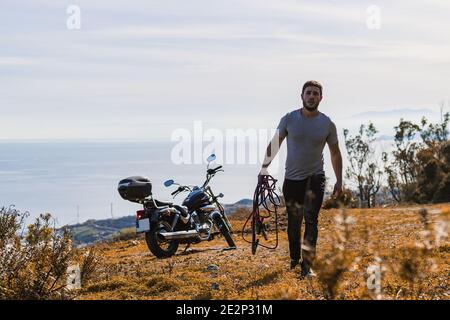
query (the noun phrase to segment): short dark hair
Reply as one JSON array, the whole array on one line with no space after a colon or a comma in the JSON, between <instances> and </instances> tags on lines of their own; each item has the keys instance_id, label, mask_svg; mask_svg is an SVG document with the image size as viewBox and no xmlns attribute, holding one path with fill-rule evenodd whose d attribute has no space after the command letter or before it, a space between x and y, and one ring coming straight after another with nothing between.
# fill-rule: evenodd
<instances>
[{"instance_id":1,"label":"short dark hair","mask_svg":"<svg viewBox=\"0 0 450 320\"><path fill-rule=\"evenodd\" d=\"M321 84L317 81L313 80L312 80L305 82L305 84L303 85L302 92L302 96L304 92L304 91L308 86L312 86L317 87L320 91L321 96L322 94L322 89L323 89Z\"/></svg>"}]
</instances>

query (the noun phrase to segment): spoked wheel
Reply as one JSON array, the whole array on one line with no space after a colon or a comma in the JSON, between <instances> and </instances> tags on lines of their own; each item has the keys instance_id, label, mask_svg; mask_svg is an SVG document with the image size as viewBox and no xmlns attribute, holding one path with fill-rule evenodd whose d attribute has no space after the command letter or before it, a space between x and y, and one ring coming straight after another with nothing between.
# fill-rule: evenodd
<instances>
[{"instance_id":1,"label":"spoked wheel","mask_svg":"<svg viewBox=\"0 0 450 320\"><path fill-rule=\"evenodd\" d=\"M221 233L224 237L228 244L230 248L236 248L236 245L232 237L229 229L226 223L219 213L217 213L212 216L214 222L219 229Z\"/></svg>"},{"instance_id":2,"label":"spoked wheel","mask_svg":"<svg viewBox=\"0 0 450 320\"><path fill-rule=\"evenodd\" d=\"M161 232L171 232L171 225L167 220L158 221L158 224L151 228L151 230L145 234L146 242L149 249L157 258L165 258L174 255L178 248L179 244L178 240L166 240L162 238L159 234Z\"/></svg>"}]
</instances>

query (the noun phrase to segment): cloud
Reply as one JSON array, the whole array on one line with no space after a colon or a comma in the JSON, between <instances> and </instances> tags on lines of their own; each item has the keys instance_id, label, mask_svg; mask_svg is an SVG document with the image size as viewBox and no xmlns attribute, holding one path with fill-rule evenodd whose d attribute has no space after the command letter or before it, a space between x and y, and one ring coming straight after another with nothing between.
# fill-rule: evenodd
<instances>
[{"instance_id":1,"label":"cloud","mask_svg":"<svg viewBox=\"0 0 450 320\"><path fill-rule=\"evenodd\" d=\"M299 105L298 88L302 81L313 78L325 83L326 96L321 107L333 117L376 108L433 106L439 101L448 97L446 82L450 69L450 47L444 39L449 33L449 22L444 14L447 4L434 0L435 7L426 6L424 1L377 2L381 9L383 22L381 30L373 31L367 29L365 23L369 1L349 1L344 4L337 1L266 1L246 0L226 2L214 1L148 1L144 2L122 1L77 1L82 10L82 29L73 33L65 28L65 7L69 2L5 0L12 10L0 14L5 26L0 32L0 67L0 110L13 122L19 122L27 115L43 121L49 117L45 130L30 120L25 128L0 128L0 135L35 135L37 130L45 137L58 136L119 135L108 124L120 119L132 123L138 117L164 122L175 114L187 125L200 116L206 119L220 118L222 127L237 123L235 112L239 110L239 118L252 120L257 113L256 123L273 123L278 116ZM57 120L65 121L70 116L73 122L87 126L83 132L76 126L60 127ZM105 131L92 129L96 123ZM134 135L130 126L124 130ZM423 89L425 78L429 87Z\"/></svg>"},{"instance_id":2,"label":"cloud","mask_svg":"<svg viewBox=\"0 0 450 320\"><path fill-rule=\"evenodd\" d=\"M0 56L0 66L3 67L19 67L23 66L30 65L36 62L36 60L31 58L26 57L14 56Z\"/></svg>"}]
</instances>

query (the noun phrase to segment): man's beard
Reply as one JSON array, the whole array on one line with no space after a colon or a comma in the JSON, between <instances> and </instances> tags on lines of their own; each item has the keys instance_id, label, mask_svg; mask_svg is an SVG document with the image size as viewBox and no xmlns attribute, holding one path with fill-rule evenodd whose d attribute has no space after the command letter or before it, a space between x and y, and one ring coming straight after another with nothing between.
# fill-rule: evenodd
<instances>
[{"instance_id":1,"label":"man's beard","mask_svg":"<svg viewBox=\"0 0 450 320\"><path fill-rule=\"evenodd\" d=\"M305 101L303 101L303 107L309 111L312 112L316 111L319 105L319 103L318 103L311 107L310 105L309 107Z\"/></svg>"}]
</instances>

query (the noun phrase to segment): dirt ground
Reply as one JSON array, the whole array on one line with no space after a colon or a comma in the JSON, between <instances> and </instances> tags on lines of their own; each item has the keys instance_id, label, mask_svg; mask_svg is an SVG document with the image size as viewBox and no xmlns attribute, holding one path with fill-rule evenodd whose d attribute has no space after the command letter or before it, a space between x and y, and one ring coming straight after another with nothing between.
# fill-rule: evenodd
<instances>
[{"instance_id":1,"label":"dirt ground","mask_svg":"<svg viewBox=\"0 0 450 320\"><path fill-rule=\"evenodd\" d=\"M430 206L408 206L388 208L333 210L322 210L320 214L316 264L313 268L318 276L307 280L299 278L299 269L290 270L287 238L285 228L284 210L280 210L281 217L278 249L270 250L259 247L255 255L251 254L251 245L242 239L241 232L248 210L237 212L232 221L237 250L224 251L227 242L222 238L194 245L184 252L184 246L180 246L175 256L165 259L157 259L149 251L143 238L113 243L100 244L95 247L101 260L93 279L84 286L78 299L223 299L227 300L244 299L450 299L450 248L448 236L450 215L449 204ZM270 234L270 244L274 244L275 234L272 230Z\"/></svg>"}]
</instances>

